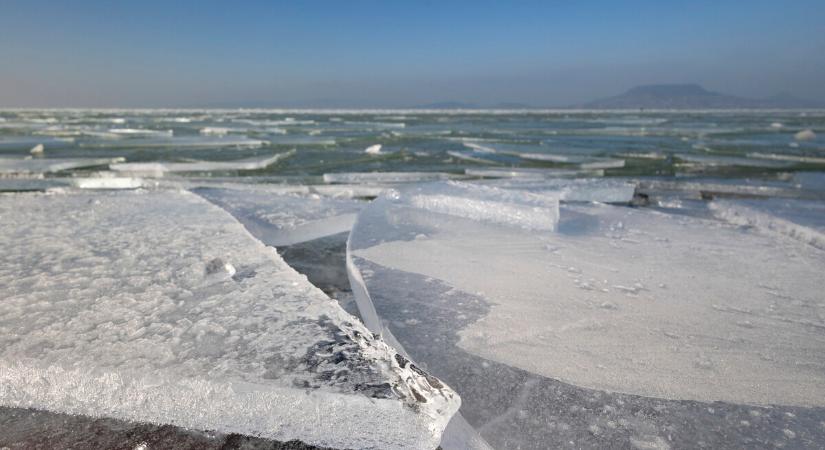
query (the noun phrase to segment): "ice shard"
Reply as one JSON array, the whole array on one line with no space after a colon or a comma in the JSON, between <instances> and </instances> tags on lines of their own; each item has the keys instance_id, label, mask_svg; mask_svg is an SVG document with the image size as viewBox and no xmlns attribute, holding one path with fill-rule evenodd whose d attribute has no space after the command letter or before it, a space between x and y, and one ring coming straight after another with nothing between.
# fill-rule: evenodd
<instances>
[{"instance_id":1,"label":"ice shard","mask_svg":"<svg viewBox=\"0 0 825 450\"><path fill-rule=\"evenodd\" d=\"M180 426L195 429L246 434L286 441L297 439L309 444L339 448L436 448L443 428L458 405L458 398L450 389L394 351L283 262L273 249L256 240L229 214L194 194L180 191L121 191L57 195L15 194L0 196L0 249L0 405Z\"/></svg>"},{"instance_id":2,"label":"ice shard","mask_svg":"<svg viewBox=\"0 0 825 450\"><path fill-rule=\"evenodd\" d=\"M115 171L122 172L153 173L178 172L199 172L220 171L253 170L263 169L295 154L294 150L288 152L280 153L265 157L253 158L230 161L203 161L181 162L150 162L144 163L138 162L110 164L110 168Z\"/></svg>"}]
</instances>

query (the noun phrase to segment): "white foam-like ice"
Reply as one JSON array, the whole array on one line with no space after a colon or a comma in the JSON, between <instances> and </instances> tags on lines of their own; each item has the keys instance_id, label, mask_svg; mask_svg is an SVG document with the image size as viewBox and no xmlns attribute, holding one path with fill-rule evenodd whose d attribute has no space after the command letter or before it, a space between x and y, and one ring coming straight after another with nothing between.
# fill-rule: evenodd
<instances>
[{"instance_id":1,"label":"white foam-like ice","mask_svg":"<svg viewBox=\"0 0 825 450\"><path fill-rule=\"evenodd\" d=\"M433 305L418 317L411 308L406 316L437 325L442 318L427 316L455 298L489 305L489 313L458 331L460 348L482 358L583 387L663 398L740 403L825 406L825 343L820 274L825 270L825 253L816 248L716 221L660 213L652 210L596 204L562 205L557 232L539 233L493 221L441 215L400 200L417 193L403 190L379 199L363 211L351 234L350 253L355 269L366 269L365 290L385 279L382 270L414 274L428 283L397 286L394 292L410 304Z\"/></svg>"},{"instance_id":2,"label":"white foam-like ice","mask_svg":"<svg viewBox=\"0 0 825 450\"><path fill-rule=\"evenodd\" d=\"M279 188L270 189L265 187L255 188L250 187L229 189L211 188L196 190L198 194L226 210L234 216L256 237L269 246L282 246L294 244L344 232L349 232L359 211L366 205L366 201L325 197L315 194L284 193Z\"/></svg>"},{"instance_id":3,"label":"white foam-like ice","mask_svg":"<svg viewBox=\"0 0 825 450\"><path fill-rule=\"evenodd\" d=\"M280 153L265 157L228 161L206 161L184 162L159 162L137 163L118 163L110 165L110 169L119 172L157 173L172 172L198 172L221 171L244 170L256 170L265 168L282 160L293 155L295 150L287 152Z\"/></svg>"},{"instance_id":4,"label":"white foam-like ice","mask_svg":"<svg viewBox=\"0 0 825 450\"><path fill-rule=\"evenodd\" d=\"M0 315L0 405L175 425L189 428L253 435L285 441L295 439L320 446L340 448L434 448L458 403L455 393L402 358L285 263L274 250L256 240L226 212L193 194L167 191L122 191L108 193L52 195L13 194L0 196Z\"/></svg>"}]
</instances>

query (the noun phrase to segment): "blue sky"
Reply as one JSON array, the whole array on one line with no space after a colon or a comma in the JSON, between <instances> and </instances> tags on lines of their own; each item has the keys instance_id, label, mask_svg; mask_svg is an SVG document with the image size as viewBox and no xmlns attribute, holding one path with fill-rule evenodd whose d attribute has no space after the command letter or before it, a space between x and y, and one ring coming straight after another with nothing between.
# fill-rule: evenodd
<instances>
[{"instance_id":1,"label":"blue sky","mask_svg":"<svg viewBox=\"0 0 825 450\"><path fill-rule=\"evenodd\" d=\"M680 3L659 1L502 2L468 1L415 2L385 1L196 1L69 1L57 2L0 0L0 106L205 106L270 105L406 106L448 100L482 103L521 102L539 106L565 105L618 93L638 84L696 82L710 89L745 96L768 96L782 91L809 98L825 99L825 1L697 1Z\"/></svg>"}]
</instances>

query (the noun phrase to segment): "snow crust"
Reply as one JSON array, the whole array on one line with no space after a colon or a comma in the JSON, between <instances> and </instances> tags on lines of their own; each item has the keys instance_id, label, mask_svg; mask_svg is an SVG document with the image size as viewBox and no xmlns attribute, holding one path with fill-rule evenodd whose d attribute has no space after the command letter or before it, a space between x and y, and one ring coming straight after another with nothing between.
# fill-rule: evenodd
<instances>
[{"instance_id":1,"label":"snow crust","mask_svg":"<svg viewBox=\"0 0 825 450\"><path fill-rule=\"evenodd\" d=\"M458 398L451 390L395 352L284 263L277 253L253 238L228 214L191 193L163 191L123 191L58 195L14 194L0 196L0 298L0 405L176 425L197 429L241 433L282 440L298 439L311 444L341 448L435 448L450 417L458 406Z\"/></svg>"}]
</instances>

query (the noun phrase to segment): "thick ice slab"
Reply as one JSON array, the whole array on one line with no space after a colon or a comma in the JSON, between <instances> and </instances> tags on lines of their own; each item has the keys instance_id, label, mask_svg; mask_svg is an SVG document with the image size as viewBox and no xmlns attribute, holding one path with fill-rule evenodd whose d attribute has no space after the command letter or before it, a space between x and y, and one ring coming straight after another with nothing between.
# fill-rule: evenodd
<instances>
[{"instance_id":1,"label":"thick ice slab","mask_svg":"<svg viewBox=\"0 0 825 450\"><path fill-rule=\"evenodd\" d=\"M362 315L372 328L390 331L412 357L452 384L466 400L462 412L487 440L504 448L543 448L558 433L589 437L606 433L622 420L636 442L669 442L668 433L695 443L695 428L721 414L732 417L765 414L764 410L738 405L773 404L776 410L813 417L825 405L825 312L819 275L825 268L825 253L813 247L714 221L659 213L653 210L594 204L562 204L557 232L537 232L504 223L441 213L413 203L418 187L383 195L361 213L351 235L349 251L351 278ZM748 440L731 434L711 437L722 447L740 448ZM657 419L643 425L632 411L657 410ZM657 436L659 421L683 424ZM614 439L628 439L628 435L619 433ZM714 407L694 401L717 402ZM445 344L432 345L433 336ZM583 415L592 422L577 423Z\"/></svg>"},{"instance_id":2,"label":"thick ice slab","mask_svg":"<svg viewBox=\"0 0 825 450\"><path fill-rule=\"evenodd\" d=\"M529 179L504 179L487 181L488 185L506 189L512 189L526 191L534 193L547 193L558 196L561 201L572 202L630 203L633 199L637 183L623 179L589 178L572 179L568 178L552 179L552 178L537 180Z\"/></svg>"},{"instance_id":3,"label":"thick ice slab","mask_svg":"<svg viewBox=\"0 0 825 450\"><path fill-rule=\"evenodd\" d=\"M279 247L294 244L349 231L355 221L357 214L367 203L363 201L341 198L331 198L313 194L284 193L278 189L256 188L231 189L211 188L195 189L196 193L226 210L238 219L256 237L268 245Z\"/></svg>"},{"instance_id":4,"label":"thick ice slab","mask_svg":"<svg viewBox=\"0 0 825 450\"><path fill-rule=\"evenodd\" d=\"M177 172L198 172L221 171L248 170L254 170L263 169L295 154L295 150L264 157L252 158L230 161L209 161L175 162L121 163L111 164L110 168L115 171L124 172L154 173Z\"/></svg>"},{"instance_id":5,"label":"thick ice slab","mask_svg":"<svg viewBox=\"0 0 825 450\"><path fill-rule=\"evenodd\" d=\"M281 440L299 439L312 444L342 448L433 448L459 401L451 390L410 364L284 263L273 249L252 238L239 222L219 208L191 193L134 191L99 194L36 195L20 194L0 196L0 249L0 405L133 420L261 436Z\"/></svg>"},{"instance_id":6,"label":"thick ice slab","mask_svg":"<svg viewBox=\"0 0 825 450\"><path fill-rule=\"evenodd\" d=\"M123 161L123 158L65 158L61 159L57 158L23 158L0 157L0 176L4 174L35 174L50 173L81 168L106 165Z\"/></svg>"}]
</instances>

